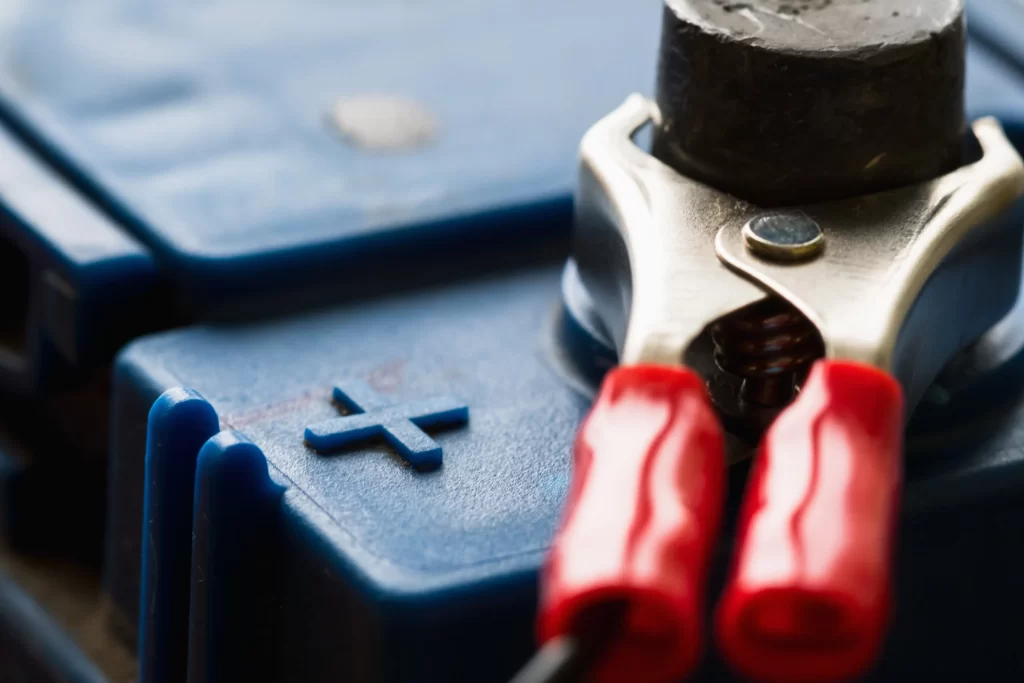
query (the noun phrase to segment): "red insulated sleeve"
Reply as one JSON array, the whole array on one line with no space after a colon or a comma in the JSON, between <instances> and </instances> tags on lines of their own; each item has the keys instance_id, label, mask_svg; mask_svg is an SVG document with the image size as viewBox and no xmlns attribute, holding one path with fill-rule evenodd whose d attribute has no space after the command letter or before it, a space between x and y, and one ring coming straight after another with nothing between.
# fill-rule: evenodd
<instances>
[{"instance_id":1,"label":"red insulated sleeve","mask_svg":"<svg viewBox=\"0 0 1024 683\"><path fill-rule=\"evenodd\" d=\"M737 530L737 546L732 571L717 612L717 641L722 653L737 671L754 680L791 683L841 681L862 673L873 664L885 636L891 609L893 549L902 475L903 394L895 379L876 368L850 362L818 361L795 402L778 417L766 435L751 472Z\"/></svg>"},{"instance_id":2,"label":"red insulated sleeve","mask_svg":"<svg viewBox=\"0 0 1024 683\"><path fill-rule=\"evenodd\" d=\"M583 424L575 442L573 478L562 523L542 575L542 597L538 624L541 641L567 635L583 639L590 621L616 603L623 613L618 627L588 680L604 683L673 683L694 668L700 658L704 583L722 509L725 483L725 453L722 433L699 376L681 367L632 366L615 369L605 379L592 411Z\"/></svg>"}]
</instances>

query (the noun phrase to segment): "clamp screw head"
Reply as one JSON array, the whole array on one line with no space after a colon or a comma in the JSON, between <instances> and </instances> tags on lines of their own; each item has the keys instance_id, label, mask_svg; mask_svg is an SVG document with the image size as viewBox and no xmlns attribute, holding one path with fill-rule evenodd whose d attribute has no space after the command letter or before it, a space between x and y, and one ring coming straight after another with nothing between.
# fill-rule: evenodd
<instances>
[{"instance_id":1,"label":"clamp screw head","mask_svg":"<svg viewBox=\"0 0 1024 683\"><path fill-rule=\"evenodd\" d=\"M824 234L819 224L807 215L797 212L771 212L759 215L750 220L743 228L744 243L748 250L758 256L769 260L791 262L808 260L817 256L824 246Z\"/></svg>"}]
</instances>

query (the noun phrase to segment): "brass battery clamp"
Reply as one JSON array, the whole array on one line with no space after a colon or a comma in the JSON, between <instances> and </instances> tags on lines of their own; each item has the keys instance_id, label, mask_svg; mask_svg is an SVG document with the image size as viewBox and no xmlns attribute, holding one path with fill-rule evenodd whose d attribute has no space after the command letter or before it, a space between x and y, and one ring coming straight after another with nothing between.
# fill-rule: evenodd
<instances>
[{"instance_id":1,"label":"brass battery clamp","mask_svg":"<svg viewBox=\"0 0 1024 683\"><path fill-rule=\"evenodd\" d=\"M703 645L704 586L723 511L727 463L755 455L736 527L732 568L715 613L717 648L736 671L757 681L844 681L867 670L881 649L891 612L893 550L901 487L904 421L945 365L999 321L1017 299L1021 267L1021 228L1010 209L1024 193L1024 164L995 119L983 118L967 127L963 110L965 39L960 0L778 1L666 0L656 100L635 95L592 127L582 139L571 270L590 303L592 316L615 350L619 366L607 373L575 444L573 480L561 526L542 574L539 634L545 648L516 681L590 680L670 683L696 668ZM650 152L634 142L645 125L654 131Z\"/></svg>"}]
</instances>

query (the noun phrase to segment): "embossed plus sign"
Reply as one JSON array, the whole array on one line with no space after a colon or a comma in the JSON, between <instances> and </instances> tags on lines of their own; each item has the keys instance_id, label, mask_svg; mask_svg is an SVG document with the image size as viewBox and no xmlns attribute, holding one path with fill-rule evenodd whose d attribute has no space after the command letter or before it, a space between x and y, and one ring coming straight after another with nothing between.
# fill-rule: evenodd
<instances>
[{"instance_id":1,"label":"embossed plus sign","mask_svg":"<svg viewBox=\"0 0 1024 683\"><path fill-rule=\"evenodd\" d=\"M322 452L342 449L352 444L374 438L382 438L416 469L426 471L438 468L442 463L442 447L422 430L427 429L441 429L465 425L469 417L468 406L450 397L439 397L401 404L392 404L361 381L348 381L337 385L333 391L333 399L348 410L350 414L321 422L305 428L305 441L316 450Z\"/></svg>"}]
</instances>

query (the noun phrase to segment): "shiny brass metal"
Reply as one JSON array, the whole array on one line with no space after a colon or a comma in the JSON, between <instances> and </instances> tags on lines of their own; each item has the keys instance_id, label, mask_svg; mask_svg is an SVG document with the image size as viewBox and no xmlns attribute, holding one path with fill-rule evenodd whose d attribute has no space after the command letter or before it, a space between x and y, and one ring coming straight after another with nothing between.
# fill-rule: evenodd
<instances>
[{"instance_id":1,"label":"shiny brass metal","mask_svg":"<svg viewBox=\"0 0 1024 683\"><path fill-rule=\"evenodd\" d=\"M817 326L825 342L827 357L862 361L892 372L893 351L906 316L927 280L948 254L973 231L1005 210L1024 190L1024 165L995 119L985 118L973 125L984 154L980 160L933 181L895 191L802 209L823 227L830 248L818 259L793 268L753 258L743 245L742 226L723 225L716 239L717 253L730 267L789 301Z\"/></svg>"},{"instance_id":2,"label":"shiny brass metal","mask_svg":"<svg viewBox=\"0 0 1024 683\"><path fill-rule=\"evenodd\" d=\"M657 106L636 94L590 129L581 145L574 256L582 280L616 346L621 363L687 364L712 375L714 366L702 358L708 327L720 318L774 294L788 301L809 319L821 334L827 357L861 361L894 373L904 384L912 403L953 355L978 335L965 331L985 282L971 281L968 274L985 270L1003 247L1020 243L1020 228L999 223L1003 214L1024 192L1024 164L994 119L981 119L972 127L984 153L978 161L931 181L888 192L811 206L792 207L820 225L827 247L814 260L785 264L760 258L745 246L743 227L765 210L681 175L635 145L631 138L645 124L658 121ZM900 339L919 341L931 335L937 340L925 354L899 350ZM999 256L1000 269L1020 271L1020 248L1013 256ZM965 281L950 297L949 279Z\"/></svg>"}]
</instances>

